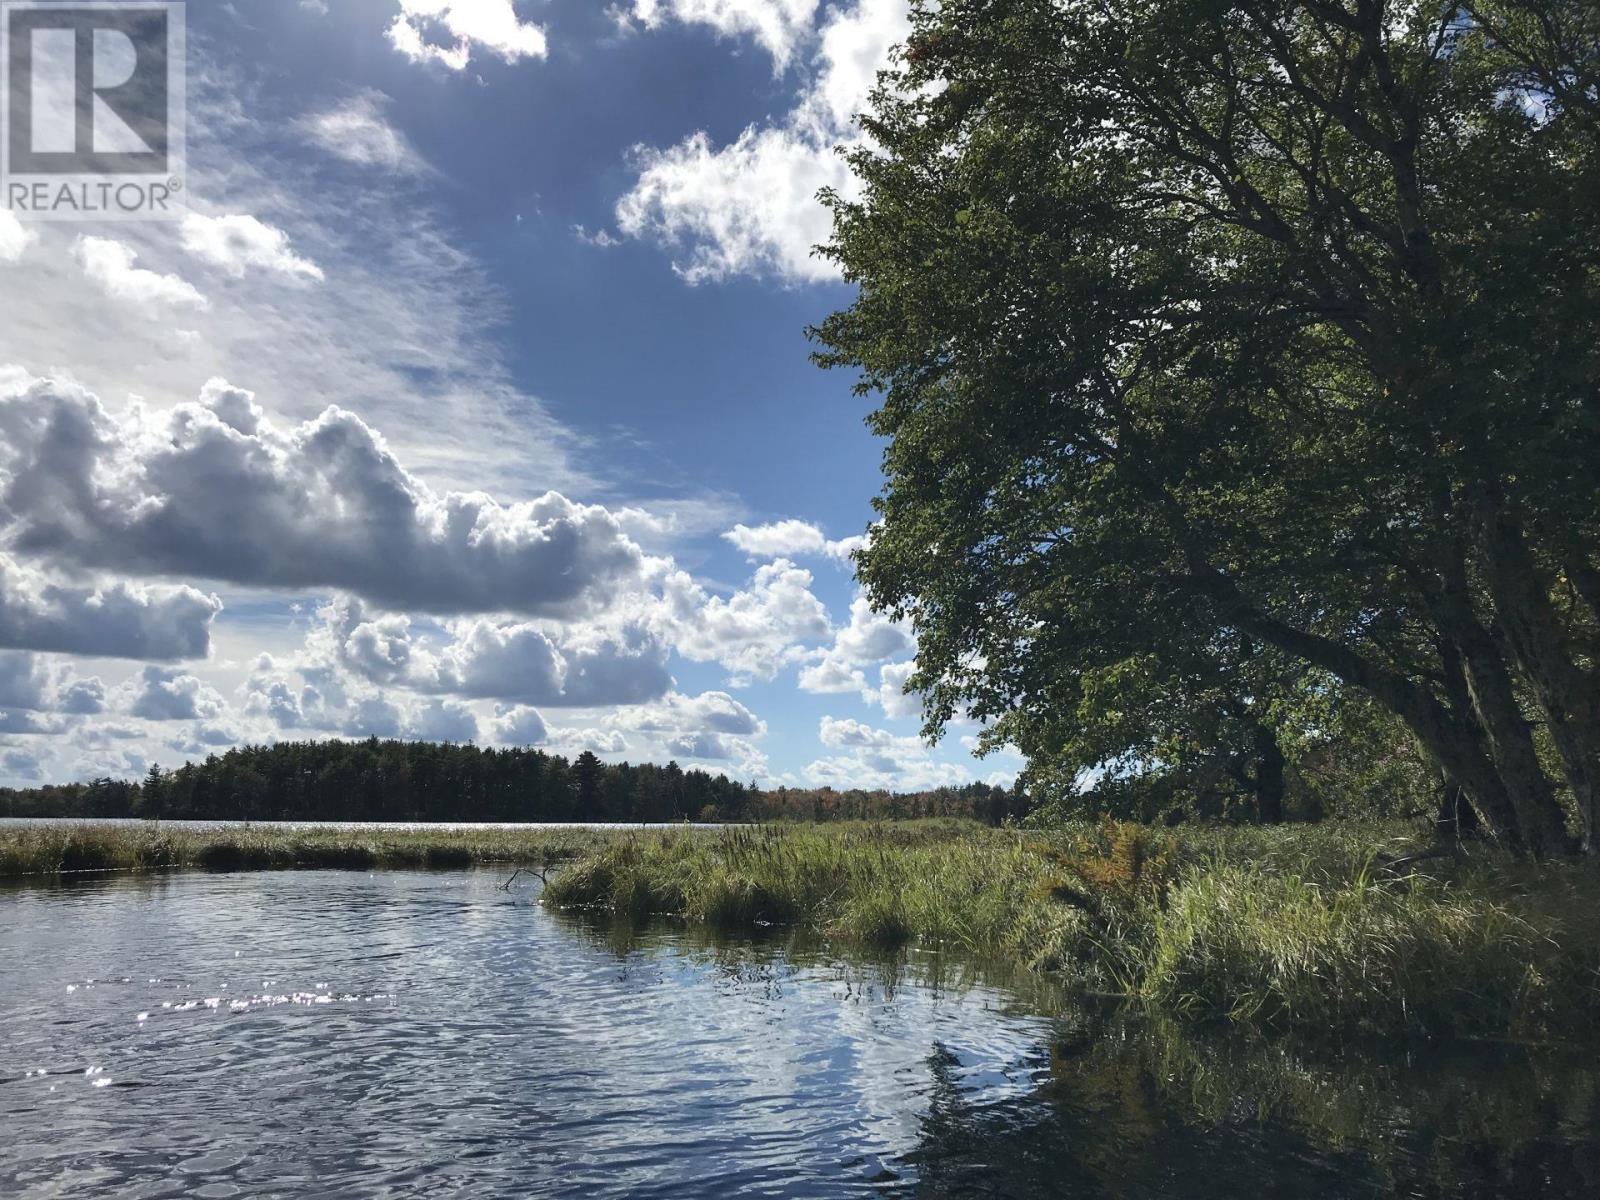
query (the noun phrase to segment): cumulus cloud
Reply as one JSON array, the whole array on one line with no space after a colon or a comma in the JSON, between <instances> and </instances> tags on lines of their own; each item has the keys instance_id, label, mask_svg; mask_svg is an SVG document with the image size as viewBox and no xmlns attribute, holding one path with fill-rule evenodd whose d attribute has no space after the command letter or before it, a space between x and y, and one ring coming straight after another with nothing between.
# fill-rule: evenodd
<instances>
[{"instance_id":1,"label":"cumulus cloud","mask_svg":"<svg viewBox=\"0 0 1600 1200\"><path fill-rule=\"evenodd\" d=\"M847 560L852 551L865 541L861 536L831 541L816 524L796 519L785 520L754 526L737 524L721 536L753 560L818 555Z\"/></svg>"},{"instance_id":2,"label":"cumulus cloud","mask_svg":"<svg viewBox=\"0 0 1600 1200\"><path fill-rule=\"evenodd\" d=\"M73 717L97 714L104 708L104 684L96 677L82 678L65 669L51 667L42 657L23 651L0 651L0 711L10 714L5 720L5 730L12 733L57 733L68 727L67 723L37 719L24 715L32 713L50 713Z\"/></svg>"},{"instance_id":3,"label":"cumulus cloud","mask_svg":"<svg viewBox=\"0 0 1600 1200\"><path fill-rule=\"evenodd\" d=\"M596 707L640 703L664 695L673 686L667 663L669 649L653 629L638 621L543 627L532 623L476 619L450 623L437 643L403 614L367 614L358 602L345 597L321 610L327 633L313 639L314 648L331 642L333 659L358 676L378 684L397 684L412 690L553 706Z\"/></svg>"},{"instance_id":4,"label":"cumulus cloud","mask_svg":"<svg viewBox=\"0 0 1600 1200\"><path fill-rule=\"evenodd\" d=\"M615 714L613 720L629 731L653 743L662 755L737 764L737 769L763 773L766 763L752 742L767 735L767 725L754 712L726 692L708 691L695 696L673 693L656 702Z\"/></svg>"},{"instance_id":5,"label":"cumulus cloud","mask_svg":"<svg viewBox=\"0 0 1600 1200\"><path fill-rule=\"evenodd\" d=\"M548 743L552 748L568 755L576 755L586 750L599 754L619 755L627 751L627 742L618 731L571 727L549 729Z\"/></svg>"},{"instance_id":6,"label":"cumulus cloud","mask_svg":"<svg viewBox=\"0 0 1600 1200\"><path fill-rule=\"evenodd\" d=\"M74 715L94 715L103 712L105 707L105 686L98 677L71 679L60 690L56 706L58 712Z\"/></svg>"},{"instance_id":7,"label":"cumulus cloud","mask_svg":"<svg viewBox=\"0 0 1600 1200\"><path fill-rule=\"evenodd\" d=\"M800 659L806 652L801 643L827 637L832 630L824 606L811 591L812 573L783 558L759 567L747 586L728 597L706 596L704 591L681 575L667 584L667 598L675 613L675 647L681 655L695 661L715 661L731 672L736 682L772 679L783 665Z\"/></svg>"},{"instance_id":8,"label":"cumulus cloud","mask_svg":"<svg viewBox=\"0 0 1600 1200\"><path fill-rule=\"evenodd\" d=\"M543 58L547 52L546 37L541 27L518 19L512 0L400 0L400 11L386 32L393 47L413 62L437 62L452 70L462 70L468 65L474 48L481 48L510 63L525 57ZM435 38L448 38L451 44L441 45Z\"/></svg>"},{"instance_id":9,"label":"cumulus cloud","mask_svg":"<svg viewBox=\"0 0 1600 1200\"><path fill-rule=\"evenodd\" d=\"M12 748L0 749L0 778L5 778L13 782L33 783L44 779L43 760L40 754L34 751Z\"/></svg>"},{"instance_id":10,"label":"cumulus cloud","mask_svg":"<svg viewBox=\"0 0 1600 1200\"><path fill-rule=\"evenodd\" d=\"M110 297L143 306L159 306L207 308L210 302L195 287L177 275L152 271L135 266L138 256L132 248L114 239L85 235L78 238L74 245L74 254L85 275Z\"/></svg>"},{"instance_id":11,"label":"cumulus cloud","mask_svg":"<svg viewBox=\"0 0 1600 1200\"><path fill-rule=\"evenodd\" d=\"M740 274L771 276L796 284L836 279L835 265L813 255L812 247L829 240L831 217L815 196L826 187L849 199L857 194L857 182L835 149L860 143L853 117L863 109L878 71L888 64L890 50L909 30L907 0L857 0L853 7L832 11L822 26L807 85L794 109L778 123L748 126L733 142L717 147L703 130L668 148L635 147L631 155L636 181L615 208L618 226L629 237L654 239L675 249L674 269L692 284Z\"/></svg>"},{"instance_id":12,"label":"cumulus cloud","mask_svg":"<svg viewBox=\"0 0 1600 1200\"><path fill-rule=\"evenodd\" d=\"M522 705L497 706L495 718L491 724L491 739L498 744L512 746L536 746L545 742L549 735L547 727L540 713L534 708Z\"/></svg>"},{"instance_id":13,"label":"cumulus cloud","mask_svg":"<svg viewBox=\"0 0 1600 1200\"><path fill-rule=\"evenodd\" d=\"M425 172L428 166L405 136L388 121L385 110L390 102L388 95L367 89L330 108L309 114L298 121L298 128L311 142L332 155L355 165L380 168L394 173L413 174Z\"/></svg>"},{"instance_id":14,"label":"cumulus cloud","mask_svg":"<svg viewBox=\"0 0 1600 1200\"><path fill-rule=\"evenodd\" d=\"M202 658L208 654L211 622L222 606L217 597L186 586L157 585L141 586L121 581L92 587L57 582L38 569L0 552L0 646L93 656L165 661ZM4 525L8 479L0 470L0 531Z\"/></svg>"},{"instance_id":15,"label":"cumulus cloud","mask_svg":"<svg viewBox=\"0 0 1600 1200\"><path fill-rule=\"evenodd\" d=\"M776 71L786 67L796 46L809 35L818 0L633 0L630 7L613 9L613 15L619 25L654 29L669 21L710 26L721 37L751 36L771 54Z\"/></svg>"},{"instance_id":16,"label":"cumulus cloud","mask_svg":"<svg viewBox=\"0 0 1600 1200\"><path fill-rule=\"evenodd\" d=\"M194 675L152 665L144 668L126 687L126 710L132 716L153 721L190 720L217 718L225 711L225 702L216 690Z\"/></svg>"},{"instance_id":17,"label":"cumulus cloud","mask_svg":"<svg viewBox=\"0 0 1600 1200\"><path fill-rule=\"evenodd\" d=\"M874 611L866 597L858 594L852 601L849 621L837 631L833 648L828 652L843 662L854 665L868 665L912 651L915 646L909 627Z\"/></svg>"},{"instance_id":18,"label":"cumulus cloud","mask_svg":"<svg viewBox=\"0 0 1600 1200\"><path fill-rule=\"evenodd\" d=\"M49 685L48 676L42 664L34 655L23 652L0 652L0 708L36 710L46 706L45 698Z\"/></svg>"},{"instance_id":19,"label":"cumulus cloud","mask_svg":"<svg viewBox=\"0 0 1600 1200\"><path fill-rule=\"evenodd\" d=\"M246 213L212 217L189 213L181 224L181 242L189 253L237 278L242 278L250 268L289 276L322 280L325 274L315 263L292 252L286 232Z\"/></svg>"},{"instance_id":20,"label":"cumulus cloud","mask_svg":"<svg viewBox=\"0 0 1600 1200\"><path fill-rule=\"evenodd\" d=\"M797 682L802 690L817 694L839 694L866 691L866 681L862 672L829 658L824 659L801 669Z\"/></svg>"},{"instance_id":21,"label":"cumulus cloud","mask_svg":"<svg viewBox=\"0 0 1600 1200\"><path fill-rule=\"evenodd\" d=\"M913 651L915 647L909 628L874 612L865 596L857 595L852 602L849 621L835 632L833 644L825 650L817 662L806 667L800 672L799 683L803 690L821 694L859 691L870 700L872 696L863 670L881 662Z\"/></svg>"},{"instance_id":22,"label":"cumulus cloud","mask_svg":"<svg viewBox=\"0 0 1600 1200\"><path fill-rule=\"evenodd\" d=\"M410 716L405 729L405 736L419 740L465 743L476 741L479 735L477 720L472 711L459 701L444 699L432 699L417 707Z\"/></svg>"},{"instance_id":23,"label":"cumulus cloud","mask_svg":"<svg viewBox=\"0 0 1600 1200\"><path fill-rule=\"evenodd\" d=\"M181 754L192 757L202 756L215 752L218 748L236 745L245 739L238 729L226 723L213 721L198 721L185 732L169 738L165 745Z\"/></svg>"},{"instance_id":24,"label":"cumulus cloud","mask_svg":"<svg viewBox=\"0 0 1600 1200\"><path fill-rule=\"evenodd\" d=\"M944 785L960 785L972 781L972 772L966 764L936 759L930 748L916 737L901 736L854 719L823 716L819 728L819 739L824 747L842 752L811 762L804 775L813 784L840 787L888 788L894 790L915 790Z\"/></svg>"},{"instance_id":25,"label":"cumulus cloud","mask_svg":"<svg viewBox=\"0 0 1600 1200\"><path fill-rule=\"evenodd\" d=\"M36 235L22 224L10 210L0 209L0 263L10 263L18 261L30 243L34 240Z\"/></svg>"},{"instance_id":26,"label":"cumulus cloud","mask_svg":"<svg viewBox=\"0 0 1600 1200\"><path fill-rule=\"evenodd\" d=\"M0 389L0 532L14 550L137 575L182 574L264 587L344 589L391 608L463 613L569 614L604 605L642 575L645 558L606 508L577 504L552 491L529 501L502 503L481 492L437 494L405 469L374 430L354 414L335 408L292 429L280 430L260 415L249 394L213 379L199 400L159 417L136 407L117 419L83 388L62 380L26 380Z\"/></svg>"},{"instance_id":27,"label":"cumulus cloud","mask_svg":"<svg viewBox=\"0 0 1600 1200\"><path fill-rule=\"evenodd\" d=\"M732 760L740 756L743 747L736 740L717 733L703 732L672 737L666 743L667 750L675 756L714 761Z\"/></svg>"},{"instance_id":28,"label":"cumulus cloud","mask_svg":"<svg viewBox=\"0 0 1600 1200\"><path fill-rule=\"evenodd\" d=\"M896 754L866 750L853 754L824 757L808 764L804 772L805 779L814 786L829 786L843 790L860 788L913 791L942 786L960 786L972 781L972 772L962 764L936 759L925 751Z\"/></svg>"},{"instance_id":29,"label":"cumulus cloud","mask_svg":"<svg viewBox=\"0 0 1600 1200\"><path fill-rule=\"evenodd\" d=\"M878 703L890 718L911 718L921 715L921 699L914 694L908 694L903 690L915 668L915 662L884 664L879 671L879 686L868 698Z\"/></svg>"},{"instance_id":30,"label":"cumulus cloud","mask_svg":"<svg viewBox=\"0 0 1600 1200\"><path fill-rule=\"evenodd\" d=\"M402 714L397 706L380 694L360 698L354 701L340 726L340 731L350 736L363 737L395 738L400 736L403 726Z\"/></svg>"},{"instance_id":31,"label":"cumulus cloud","mask_svg":"<svg viewBox=\"0 0 1600 1200\"><path fill-rule=\"evenodd\" d=\"M629 727L642 732L710 732L741 736L764 736L767 726L745 705L725 692L709 691L695 696L674 693L628 717Z\"/></svg>"},{"instance_id":32,"label":"cumulus cloud","mask_svg":"<svg viewBox=\"0 0 1600 1200\"><path fill-rule=\"evenodd\" d=\"M840 719L825 715L820 721L819 738L823 745L831 747L870 747L883 748L893 746L899 739L887 731L870 726L851 718Z\"/></svg>"}]
</instances>

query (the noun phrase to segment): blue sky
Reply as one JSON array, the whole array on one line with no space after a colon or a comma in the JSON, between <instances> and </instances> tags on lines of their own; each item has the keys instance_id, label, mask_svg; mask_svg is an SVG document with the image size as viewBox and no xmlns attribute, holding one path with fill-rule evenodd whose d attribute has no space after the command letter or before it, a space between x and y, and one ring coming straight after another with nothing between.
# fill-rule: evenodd
<instances>
[{"instance_id":1,"label":"blue sky","mask_svg":"<svg viewBox=\"0 0 1600 1200\"><path fill-rule=\"evenodd\" d=\"M1012 776L1014 756L972 760L962 725L936 750L918 743L915 701L899 693L915 649L910 632L869 612L852 582L847 551L868 529L881 456L849 377L811 365L804 328L850 300L850 291L808 250L828 229L815 190L850 183L834 148L857 137L850 119L906 23L904 0L622 0L609 7L579 0L238 0L189 5L187 216L182 222L34 223L0 211L0 487L0 781L15 784L141 771L250 740L328 736L450 737L700 765L769 784L906 787Z\"/></svg>"}]
</instances>

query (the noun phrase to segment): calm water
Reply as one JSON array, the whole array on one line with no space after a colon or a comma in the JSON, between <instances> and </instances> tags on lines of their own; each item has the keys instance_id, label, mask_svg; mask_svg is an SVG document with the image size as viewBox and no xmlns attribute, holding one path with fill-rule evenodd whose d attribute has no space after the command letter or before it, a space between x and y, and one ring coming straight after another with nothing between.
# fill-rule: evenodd
<instances>
[{"instance_id":1,"label":"calm water","mask_svg":"<svg viewBox=\"0 0 1600 1200\"><path fill-rule=\"evenodd\" d=\"M1060 998L979 981L964 965L917 953L897 962L849 962L778 936L710 944L678 928L632 931L550 914L535 905L537 883L502 891L504 874L290 872L102 879L0 893L0 1195L233 1196L1172 1196L1600 1196L1600 1094L1586 1055L1505 1047L1440 1054L1314 1057L1281 1043L1203 1040L1081 1012L1047 1017Z\"/></svg>"},{"instance_id":2,"label":"calm water","mask_svg":"<svg viewBox=\"0 0 1600 1200\"><path fill-rule=\"evenodd\" d=\"M158 827L198 831L255 827L274 828L392 831L425 830L480 830L601 829L624 830L673 829L722 829L742 826L724 823L708 824L685 822L661 823L590 822L425 822L299 821L192 820L176 819L153 822L141 818L69 817L0 817L0 828L67 826Z\"/></svg>"}]
</instances>

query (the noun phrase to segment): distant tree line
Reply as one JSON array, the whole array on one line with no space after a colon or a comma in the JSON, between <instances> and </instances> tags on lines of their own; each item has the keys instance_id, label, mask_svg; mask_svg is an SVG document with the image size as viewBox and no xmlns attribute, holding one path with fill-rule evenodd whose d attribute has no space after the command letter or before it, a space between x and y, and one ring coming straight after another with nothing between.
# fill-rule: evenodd
<instances>
[{"instance_id":1,"label":"distant tree line","mask_svg":"<svg viewBox=\"0 0 1600 1200\"><path fill-rule=\"evenodd\" d=\"M913 793L894 792L884 789L853 789L842 791L829 787L806 789L781 787L753 794L751 815L765 821L888 820L940 817L966 817L992 825L1023 818L1028 813L1029 803L1020 788L1008 789L975 781L959 787L945 786Z\"/></svg>"},{"instance_id":2,"label":"distant tree line","mask_svg":"<svg viewBox=\"0 0 1600 1200\"><path fill-rule=\"evenodd\" d=\"M883 790L783 789L764 792L754 786L676 764L607 764L587 750L572 760L538 750L482 748L472 745L370 739L291 742L241 747L172 769L153 766L141 782L106 778L26 789L0 789L0 815L245 820L416 821L619 821L630 822L870 819L934 816L966 816L993 823L1023 814L1021 796L982 783L904 795Z\"/></svg>"}]
</instances>

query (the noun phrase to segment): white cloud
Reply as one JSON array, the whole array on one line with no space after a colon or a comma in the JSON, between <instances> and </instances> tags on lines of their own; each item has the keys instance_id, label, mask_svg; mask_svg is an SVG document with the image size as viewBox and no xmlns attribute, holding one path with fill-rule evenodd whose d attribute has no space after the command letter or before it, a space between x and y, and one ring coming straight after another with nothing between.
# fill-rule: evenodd
<instances>
[{"instance_id":1,"label":"white cloud","mask_svg":"<svg viewBox=\"0 0 1600 1200\"><path fill-rule=\"evenodd\" d=\"M772 679L781 667L805 655L802 643L826 637L831 631L825 608L811 591L812 573L783 558L758 568L747 587L726 598L715 596L707 598L704 591L681 575L667 584L667 602L674 612L673 637L676 651L693 661L715 661L733 674L735 682Z\"/></svg>"},{"instance_id":2,"label":"white cloud","mask_svg":"<svg viewBox=\"0 0 1600 1200\"><path fill-rule=\"evenodd\" d=\"M820 661L802 668L798 677L798 684L801 690L817 694L837 694L866 691L866 683L864 674L827 657Z\"/></svg>"},{"instance_id":3,"label":"white cloud","mask_svg":"<svg viewBox=\"0 0 1600 1200\"><path fill-rule=\"evenodd\" d=\"M512 0L399 0L401 10L387 30L387 36L396 49L413 62L435 61L452 70L464 70L476 46L495 54L508 63L527 57L543 58L547 52L546 36L540 26L519 21ZM441 45L429 38L443 36L453 40L450 45Z\"/></svg>"},{"instance_id":4,"label":"white cloud","mask_svg":"<svg viewBox=\"0 0 1600 1200\"><path fill-rule=\"evenodd\" d=\"M970 765L936 758L931 748L916 737L898 735L850 718L822 717L819 728L819 740L825 748L844 752L814 761L806 767L805 778L813 784L843 788L860 787L907 791L947 785L957 786L973 781Z\"/></svg>"},{"instance_id":5,"label":"white cloud","mask_svg":"<svg viewBox=\"0 0 1600 1200\"><path fill-rule=\"evenodd\" d=\"M896 791L918 791L944 786L958 787L972 781L972 772L962 764L928 758L903 760L848 756L835 756L814 761L806 767L805 777L816 786L829 786L842 790L854 788L880 789Z\"/></svg>"},{"instance_id":6,"label":"white cloud","mask_svg":"<svg viewBox=\"0 0 1600 1200\"><path fill-rule=\"evenodd\" d=\"M0 534L15 549L97 568L142 575L184 575L273 588L342 588L392 608L440 612L572 613L605 605L641 577L646 559L605 508L575 504L554 491L527 501L502 503L483 493L436 493L402 467L379 434L350 412L334 408L292 429L280 430L263 418L249 394L213 379L196 402L157 416L136 405L114 419L93 395L68 381L13 378L9 387L0 379L0 479L5 499Z\"/></svg>"},{"instance_id":7,"label":"white cloud","mask_svg":"<svg viewBox=\"0 0 1600 1200\"><path fill-rule=\"evenodd\" d=\"M32 654L15 651L0 652L0 708L36 710L46 707L46 696L49 689L48 676L41 662Z\"/></svg>"},{"instance_id":8,"label":"white cloud","mask_svg":"<svg viewBox=\"0 0 1600 1200\"><path fill-rule=\"evenodd\" d=\"M110 297L141 305L190 306L203 309L210 303L194 286L175 274L165 274L136 267L137 253L125 244L114 239L86 235L79 237L74 245L74 253L86 276Z\"/></svg>"},{"instance_id":9,"label":"white cloud","mask_svg":"<svg viewBox=\"0 0 1600 1200\"><path fill-rule=\"evenodd\" d=\"M56 711L76 715L92 715L102 713L105 707L105 686L98 677L71 679L61 687L57 698Z\"/></svg>"},{"instance_id":10,"label":"white cloud","mask_svg":"<svg viewBox=\"0 0 1600 1200\"><path fill-rule=\"evenodd\" d=\"M703 130L666 149L634 147L635 182L615 210L619 227L629 237L655 239L677 250L674 267L690 284L718 280L737 274L772 276L795 284L836 279L836 267L812 255L812 247L829 240L831 217L815 197L822 188L833 188L848 199L856 194L856 181L835 148L859 142L853 116L864 107L878 71L887 64L890 48L904 39L909 28L907 0L859 0L849 9L832 11L822 28L809 82L794 109L778 124L747 127L732 143L716 148Z\"/></svg>"},{"instance_id":11,"label":"white cloud","mask_svg":"<svg viewBox=\"0 0 1600 1200\"><path fill-rule=\"evenodd\" d=\"M19 260L27 247L36 237L33 231L25 227L9 209L0 209L0 263L13 263Z\"/></svg>"},{"instance_id":12,"label":"white cloud","mask_svg":"<svg viewBox=\"0 0 1600 1200\"><path fill-rule=\"evenodd\" d=\"M380 694L355 699L340 726L340 731L350 736L364 737L395 738L401 736L403 721L399 708Z\"/></svg>"},{"instance_id":13,"label":"white cloud","mask_svg":"<svg viewBox=\"0 0 1600 1200\"><path fill-rule=\"evenodd\" d=\"M764 736L767 726L749 708L726 692L708 691L695 696L673 693L655 703L638 708L625 717L629 729L643 732L664 733L693 733L708 732L742 736Z\"/></svg>"},{"instance_id":14,"label":"white cloud","mask_svg":"<svg viewBox=\"0 0 1600 1200\"><path fill-rule=\"evenodd\" d=\"M869 750L847 755L824 757L808 764L804 772L805 779L814 786L829 786L842 790L857 788L914 791L943 786L960 786L972 781L972 772L964 765L937 759L926 753L898 756Z\"/></svg>"},{"instance_id":15,"label":"white cloud","mask_svg":"<svg viewBox=\"0 0 1600 1200\"><path fill-rule=\"evenodd\" d=\"M632 0L631 9L613 9L613 16L620 26L638 25L648 29L657 28L669 20L685 24L702 24L710 27L723 37L751 36L773 56L775 70L781 70L787 65L796 46L809 35L818 0Z\"/></svg>"},{"instance_id":16,"label":"white cloud","mask_svg":"<svg viewBox=\"0 0 1600 1200\"><path fill-rule=\"evenodd\" d=\"M627 751L628 743L621 734L613 730L571 727L567 728L553 728L548 731L548 743L552 748L568 755L575 756L586 750L599 754L619 755Z\"/></svg>"},{"instance_id":17,"label":"white cloud","mask_svg":"<svg viewBox=\"0 0 1600 1200\"><path fill-rule=\"evenodd\" d=\"M507 356L515 340L502 337L511 305L503 289L439 214L431 174L398 172L376 185L371 171L331 169L327 155L307 153L302 93L264 86L259 73L242 74L192 48L189 88L189 191L213 212L247 213L291 233L293 253L317 264L327 276L318 286L285 288L282 274L256 270L208 288L170 223L122 223L110 234L137 256L136 267L196 284L210 302L207 308L108 302L101 288L87 282L72 244L83 227L64 222L31 224L39 244L0 272L7 295L27 296L0 319L0 362L19 362L38 375L65 369L108 399L136 393L157 408L192 400L197 382L214 375L250 381L281 420L306 421L334 403L382 426L408 466L437 486L531 494L532 484L573 494L601 486L574 462L587 439L560 424L520 382Z\"/></svg>"},{"instance_id":18,"label":"white cloud","mask_svg":"<svg viewBox=\"0 0 1600 1200\"><path fill-rule=\"evenodd\" d=\"M396 685L424 693L443 693L551 706L600 707L644 702L664 695L673 685L666 665L669 649L654 631L637 621L542 626L531 623L481 619L453 622L446 627L442 646L416 628L406 614L365 615L359 603L345 598L320 610L326 628L316 641L331 643L331 658L361 678L377 684Z\"/></svg>"},{"instance_id":19,"label":"white cloud","mask_svg":"<svg viewBox=\"0 0 1600 1200\"><path fill-rule=\"evenodd\" d=\"M211 719L220 716L226 709L224 701L214 688L194 675L156 666L148 666L123 690L125 709L132 716L153 721Z\"/></svg>"},{"instance_id":20,"label":"white cloud","mask_svg":"<svg viewBox=\"0 0 1600 1200\"><path fill-rule=\"evenodd\" d=\"M181 238L184 248L191 254L237 278L242 278L248 269L254 268L285 275L320 280L324 278L323 271L315 263L292 252L286 232L245 213L214 217L190 214L181 223Z\"/></svg>"},{"instance_id":21,"label":"white cloud","mask_svg":"<svg viewBox=\"0 0 1600 1200\"><path fill-rule=\"evenodd\" d=\"M533 746L543 744L548 739L548 729L540 713L535 708L519 705L509 706L497 706L496 716L491 726L491 739L498 744L513 746Z\"/></svg>"},{"instance_id":22,"label":"white cloud","mask_svg":"<svg viewBox=\"0 0 1600 1200\"><path fill-rule=\"evenodd\" d=\"M737 524L721 536L753 560L818 555L847 560L851 552L865 541L861 536L831 541L816 524L797 519L786 520L755 526Z\"/></svg>"},{"instance_id":23,"label":"white cloud","mask_svg":"<svg viewBox=\"0 0 1600 1200\"><path fill-rule=\"evenodd\" d=\"M823 745L831 747L892 747L899 739L887 731L870 726L851 718L840 719L825 715L820 721L819 738Z\"/></svg>"},{"instance_id":24,"label":"white cloud","mask_svg":"<svg viewBox=\"0 0 1600 1200\"><path fill-rule=\"evenodd\" d=\"M629 733L648 742L657 760L668 757L695 759L727 765L737 773L766 774L765 759L753 744L767 734L768 725L743 704L725 692L709 691L695 696L673 693L656 702L615 713L609 719Z\"/></svg>"},{"instance_id":25,"label":"white cloud","mask_svg":"<svg viewBox=\"0 0 1600 1200\"><path fill-rule=\"evenodd\" d=\"M858 691L868 700L876 698L867 684L864 670L880 662L914 651L915 643L908 626L874 612L865 596L857 595L852 601L849 621L835 632L833 645L827 648L816 662L803 669L799 676L799 686L806 691L825 694Z\"/></svg>"},{"instance_id":26,"label":"white cloud","mask_svg":"<svg viewBox=\"0 0 1600 1200\"><path fill-rule=\"evenodd\" d=\"M573 235L579 241L587 245L602 249L607 249L620 245L621 240L603 228L590 233L583 224L574 224L572 228Z\"/></svg>"},{"instance_id":27,"label":"white cloud","mask_svg":"<svg viewBox=\"0 0 1600 1200\"><path fill-rule=\"evenodd\" d=\"M921 715L921 699L915 695L907 695L903 690L907 681L915 669L915 662L883 664L879 672L879 686L869 698L877 702L890 718L913 718Z\"/></svg>"},{"instance_id":28,"label":"white cloud","mask_svg":"<svg viewBox=\"0 0 1600 1200\"><path fill-rule=\"evenodd\" d=\"M44 759L36 751L8 748L2 748L0 752L0 778L15 783L31 784L42 780L44 775L43 766Z\"/></svg>"},{"instance_id":29,"label":"white cloud","mask_svg":"<svg viewBox=\"0 0 1600 1200\"><path fill-rule=\"evenodd\" d=\"M858 595L852 600L848 624L838 630L830 655L841 662L857 666L869 665L913 651L915 646L908 624L893 621L873 609L865 596Z\"/></svg>"},{"instance_id":30,"label":"white cloud","mask_svg":"<svg viewBox=\"0 0 1600 1200\"><path fill-rule=\"evenodd\" d=\"M63 668L52 668L43 657L24 651L0 651L0 710L55 713L76 716L95 715L104 709L105 689L99 677L82 678ZM22 729L15 719L8 732L55 732L55 728Z\"/></svg>"},{"instance_id":31,"label":"white cloud","mask_svg":"<svg viewBox=\"0 0 1600 1200\"><path fill-rule=\"evenodd\" d=\"M419 706L408 718L404 736L418 740L459 742L475 742L479 735L476 717L471 710L459 701L447 699L432 699Z\"/></svg>"},{"instance_id":32,"label":"white cloud","mask_svg":"<svg viewBox=\"0 0 1600 1200\"><path fill-rule=\"evenodd\" d=\"M302 117L296 125L316 146L345 161L360 166L381 168L394 173L413 174L427 172L427 165L402 132L391 125L384 112L391 99L381 92L366 90L358 93L342 103Z\"/></svg>"},{"instance_id":33,"label":"white cloud","mask_svg":"<svg viewBox=\"0 0 1600 1200\"><path fill-rule=\"evenodd\" d=\"M220 600L190 587L166 585L140 586L122 581L85 586L61 582L0 552L0 646L84 655L159 660L203 658L208 654L211 622L221 608ZM10 493L24 482L0 472L0 513L11 504Z\"/></svg>"}]
</instances>

